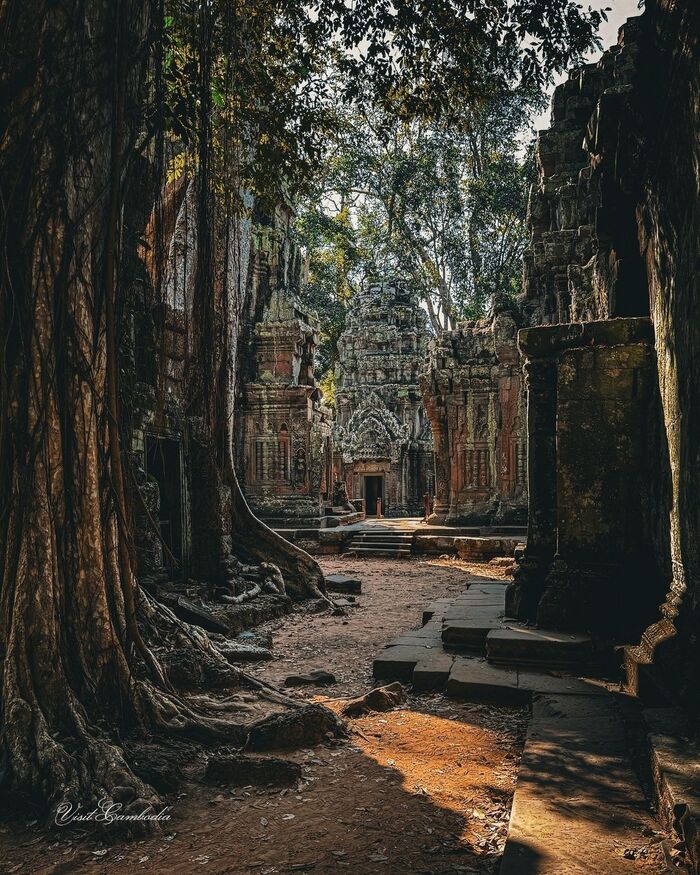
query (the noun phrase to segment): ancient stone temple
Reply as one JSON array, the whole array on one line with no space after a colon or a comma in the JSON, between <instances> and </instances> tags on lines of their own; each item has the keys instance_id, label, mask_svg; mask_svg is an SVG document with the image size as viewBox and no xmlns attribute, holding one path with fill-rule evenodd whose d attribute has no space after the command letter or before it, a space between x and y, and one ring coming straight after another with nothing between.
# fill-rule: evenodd
<instances>
[{"instance_id":1,"label":"ancient stone temple","mask_svg":"<svg viewBox=\"0 0 700 875\"><path fill-rule=\"evenodd\" d=\"M140 500L135 502L136 546L141 580L171 576L198 578L236 590L240 574L233 553L233 528L230 486L223 484L209 448L202 438L201 420L188 404L186 384L186 357L191 344L191 313L196 247L194 187L190 180L172 195L172 236L165 260L162 296L135 325L136 349L132 452L136 466ZM237 349L245 363L241 410L236 411L239 477L250 502L262 516L285 515L318 526L321 515L321 500L330 482L331 456L329 413L322 405L312 370L317 327L314 318L300 308L295 296L302 264L290 233L293 210L282 203L271 216L257 215L242 224L233 266L245 320Z\"/></svg>"},{"instance_id":2,"label":"ancient stone temple","mask_svg":"<svg viewBox=\"0 0 700 875\"><path fill-rule=\"evenodd\" d=\"M611 633L624 634L620 619L625 616L631 630L648 616L658 595L637 593L634 612L627 611L639 574L659 573L652 552L649 481L639 476L654 459L659 408L645 268L639 250L634 206L636 137L632 123L634 86L640 23L632 19L621 31L620 42L597 63L576 71L554 92L551 129L540 134L536 151L541 182L530 198L531 245L525 257L523 308L534 326L520 333L520 350L524 357L529 404L530 517L527 550L513 592L512 606L522 616L536 618L541 624L585 628L612 625ZM603 591L610 611L600 612L598 598Z\"/></svg>"},{"instance_id":3,"label":"ancient stone temple","mask_svg":"<svg viewBox=\"0 0 700 875\"><path fill-rule=\"evenodd\" d=\"M488 317L475 323L461 323L455 330L443 332L431 342L426 370L421 381L424 403L431 425L435 448L436 487L432 522L453 524L466 523L524 523L527 511L525 405L516 335L522 319L517 303L500 296L493 304Z\"/></svg>"},{"instance_id":4,"label":"ancient stone temple","mask_svg":"<svg viewBox=\"0 0 700 875\"><path fill-rule=\"evenodd\" d=\"M434 490L434 469L431 433L419 386L419 377L430 336L426 315L420 308L415 294L402 281L370 282L355 299L347 317L347 326L339 341L340 359L336 371L335 473L337 478L345 481L349 498L364 498L367 515L374 516L379 499L383 513L388 516L420 515L423 511L423 494Z\"/></svg>"},{"instance_id":5,"label":"ancient stone temple","mask_svg":"<svg viewBox=\"0 0 700 875\"><path fill-rule=\"evenodd\" d=\"M243 388L243 481L246 495L254 513L272 525L320 526L325 520L323 502L330 494L332 458L330 412L322 403L322 395L314 376L314 358L318 327L316 317L305 311L291 289L274 290L261 319L254 328L251 377Z\"/></svg>"},{"instance_id":6,"label":"ancient stone temple","mask_svg":"<svg viewBox=\"0 0 700 875\"><path fill-rule=\"evenodd\" d=\"M574 71L554 93L551 129L540 134L537 150L539 181L530 202L532 244L525 258L523 309L528 326L518 334L527 385L529 520L527 548L506 602L510 614L550 627L591 630L622 642L640 642L625 651L630 687L664 698L674 693L697 702L698 636L698 517L698 395L690 374L700 335L693 302L698 300L697 260L700 237L698 115L700 108L700 77L697 54L700 25L698 13L668 0L653 0L643 15L624 24L617 44L596 63Z\"/></svg>"}]
</instances>

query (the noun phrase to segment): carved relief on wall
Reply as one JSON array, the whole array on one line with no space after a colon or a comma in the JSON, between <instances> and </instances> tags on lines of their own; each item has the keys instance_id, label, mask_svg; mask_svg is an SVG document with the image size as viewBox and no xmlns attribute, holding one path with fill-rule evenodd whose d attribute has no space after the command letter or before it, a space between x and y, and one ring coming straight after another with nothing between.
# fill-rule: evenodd
<instances>
[{"instance_id":1,"label":"carved relief on wall","mask_svg":"<svg viewBox=\"0 0 700 875\"><path fill-rule=\"evenodd\" d=\"M291 440L286 423L282 423L276 433L272 435L262 435L258 427L258 433L252 440L250 445L249 474L252 482L262 483L269 481L289 483L290 479Z\"/></svg>"},{"instance_id":2,"label":"carved relief on wall","mask_svg":"<svg viewBox=\"0 0 700 875\"><path fill-rule=\"evenodd\" d=\"M488 409L489 403L487 398L475 400L473 407L473 438L475 443L479 441L486 441L488 438Z\"/></svg>"},{"instance_id":3,"label":"carved relief on wall","mask_svg":"<svg viewBox=\"0 0 700 875\"><path fill-rule=\"evenodd\" d=\"M306 482L307 468L307 463L306 452L304 448L300 448L296 450L294 461L294 485L298 488L305 486Z\"/></svg>"},{"instance_id":4,"label":"carved relief on wall","mask_svg":"<svg viewBox=\"0 0 700 875\"><path fill-rule=\"evenodd\" d=\"M465 467L467 480L466 485L467 489L476 490L480 490L487 489L491 484L491 482L488 447L485 445L470 447L466 452L466 465Z\"/></svg>"}]
</instances>

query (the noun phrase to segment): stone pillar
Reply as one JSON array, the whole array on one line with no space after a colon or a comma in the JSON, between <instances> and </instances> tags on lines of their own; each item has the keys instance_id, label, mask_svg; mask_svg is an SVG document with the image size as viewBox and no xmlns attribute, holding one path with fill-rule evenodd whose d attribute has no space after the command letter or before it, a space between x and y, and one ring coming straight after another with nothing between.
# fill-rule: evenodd
<instances>
[{"instance_id":1,"label":"stone pillar","mask_svg":"<svg viewBox=\"0 0 700 875\"><path fill-rule=\"evenodd\" d=\"M557 522L556 517L556 422L557 400L557 369L555 360L544 358L526 361L524 368L527 397L527 442L528 452L527 471L529 502L527 546L506 595L506 610L509 615L524 619L535 620L537 608L556 549ZM521 345L521 352L527 356L527 349Z\"/></svg>"},{"instance_id":2,"label":"stone pillar","mask_svg":"<svg viewBox=\"0 0 700 875\"><path fill-rule=\"evenodd\" d=\"M521 330L518 343L525 358L527 388L529 511L528 544L507 596L507 613L548 628L593 631L623 640L634 634L658 604L655 580L661 575L652 549L655 493L650 489L649 464L655 444L649 437L659 431L653 335L648 318L623 318L593 322L547 326Z\"/></svg>"},{"instance_id":3,"label":"stone pillar","mask_svg":"<svg viewBox=\"0 0 700 875\"><path fill-rule=\"evenodd\" d=\"M433 511L427 522L434 524L445 524L450 508L450 483L451 473L447 413L445 408L436 397L431 397L426 394L424 400L426 410L432 431L434 451L435 475L435 492L433 504Z\"/></svg>"}]
</instances>

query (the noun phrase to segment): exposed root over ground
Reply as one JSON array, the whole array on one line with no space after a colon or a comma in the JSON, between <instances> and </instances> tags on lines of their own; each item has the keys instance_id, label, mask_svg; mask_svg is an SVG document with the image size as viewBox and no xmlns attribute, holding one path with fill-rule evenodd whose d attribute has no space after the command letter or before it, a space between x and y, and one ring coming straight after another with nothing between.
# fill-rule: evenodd
<instances>
[{"instance_id":1,"label":"exposed root over ground","mask_svg":"<svg viewBox=\"0 0 700 875\"><path fill-rule=\"evenodd\" d=\"M126 745L136 773L168 800L173 810L153 835L130 842L84 825L47 834L40 825L18 820L0 825L0 871L43 873L86 872L132 875L137 872L277 873L303 871L318 873L403 873L494 872L504 837L526 718L525 711L455 703L441 696L409 696L407 702L390 711L369 714L347 721L350 737L338 738L324 716L317 737L296 741L305 747L273 754L301 767L301 778L289 786L252 786L255 776L242 785L240 772L219 781L207 765L209 757L236 758L236 745L204 747L184 739ZM288 673L320 668L331 670L340 681L332 687L269 693L298 701L312 697L339 714L347 699L375 686L370 676L372 655L392 636L417 624L422 607L433 598L459 592L466 581L463 569L431 560L400 563L333 559L322 560L324 572L344 571L363 578L363 593L347 616L313 615L301 610L286 619L272 621L275 659L245 667L257 682L277 682ZM242 688L226 694L245 715L244 720L257 723L267 705L254 690ZM264 765L245 765L251 776L268 774ZM245 757L267 757L252 744ZM294 766L283 767L286 782L297 774Z\"/></svg>"}]
</instances>

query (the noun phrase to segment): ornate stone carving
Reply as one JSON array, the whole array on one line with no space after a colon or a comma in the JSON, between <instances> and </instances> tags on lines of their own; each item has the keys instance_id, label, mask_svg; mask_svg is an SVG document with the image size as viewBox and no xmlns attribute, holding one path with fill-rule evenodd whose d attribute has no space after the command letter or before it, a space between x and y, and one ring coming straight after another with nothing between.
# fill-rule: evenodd
<instances>
[{"instance_id":1,"label":"ornate stone carving","mask_svg":"<svg viewBox=\"0 0 700 875\"><path fill-rule=\"evenodd\" d=\"M453 331L442 332L430 345L426 371L421 381L424 400L432 428L436 455L437 490L432 520L438 522L516 522L524 520L527 504L527 488L524 475L525 409L516 337L522 317L516 304L508 298L499 296L494 300L489 316L476 323L462 323Z\"/></svg>"},{"instance_id":2,"label":"ornate stone carving","mask_svg":"<svg viewBox=\"0 0 700 875\"><path fill-rule=\"evenodd\" d=\"M340 360L336 372L336 402L337 420L334 432L336 478L344 480L349 495L365 498L365 477L382 477L384 512L390 515L422 514L422 497L425 490L432 491L434 478L432 443L418 383L419 376L430 335L426 315L419 306L415 294L400 281L371 282L354 300L347 319L347 326L339 342Z\"/></svg>"}]
</instances>

